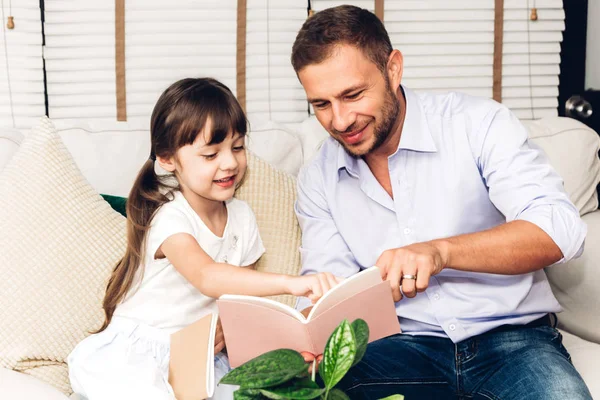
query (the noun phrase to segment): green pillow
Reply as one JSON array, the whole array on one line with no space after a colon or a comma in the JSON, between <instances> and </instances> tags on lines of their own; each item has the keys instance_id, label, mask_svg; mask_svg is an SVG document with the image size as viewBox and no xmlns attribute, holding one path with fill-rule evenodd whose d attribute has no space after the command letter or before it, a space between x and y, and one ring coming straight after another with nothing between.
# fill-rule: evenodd
<instances>
[{"instance_id":1,"label":"green pillow","mask_svg":"<svg viewBox=\"0 0 600 400\"><path fill-rule=\"evenodd\" d=\"M126 206L127 198L122 197L103 194L101 194L104 200L108 202L111 207L117 212L126 217Z\"/></svg>"}]
</instances>

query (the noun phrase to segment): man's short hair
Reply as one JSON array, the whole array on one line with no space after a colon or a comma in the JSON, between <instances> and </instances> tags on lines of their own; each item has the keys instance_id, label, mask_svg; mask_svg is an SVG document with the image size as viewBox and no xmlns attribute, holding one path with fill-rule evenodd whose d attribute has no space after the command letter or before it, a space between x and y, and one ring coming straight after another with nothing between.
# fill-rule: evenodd
<instances>
[{"instance_id":1,"label":"man's short hair","mask_svg":"<svg viewBox=\"0 0 600 400\"><path fill-rule=\"evenodd\" d=\"M332 53L336 46L345 44L355 46L383 72L384 74L389 56L393 49L387 32L382 22L372 13L367 10L348 5L344 5L323 10L316 13L305 21L296 38L293 46L291 60L296 73L309 65L318 64L326 60Z\"/></svg>"}]
</instances>

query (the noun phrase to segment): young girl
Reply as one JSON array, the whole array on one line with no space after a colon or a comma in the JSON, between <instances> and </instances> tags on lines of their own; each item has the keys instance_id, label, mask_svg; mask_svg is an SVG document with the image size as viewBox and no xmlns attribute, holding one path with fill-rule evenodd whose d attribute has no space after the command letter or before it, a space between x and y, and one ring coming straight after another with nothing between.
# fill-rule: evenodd
<instances>
[{"instance_id":1,"label":"young girl","mask_svg":"<svg viewBox=\"0 0 600 400\"><path fill-rule=\"evenodd\" d=\"M265 251L258 230L254 214L245 202L233 198L235 188L242 181L247 165L244 144L247 122L240 105L227 87L215 80L207 79L183 79L170 86L161 96L153 111L151 122L151 155L137 177L127 202L128 248L123 258L116 266L110 278L103 303L105 321L99 331L83 340L68 357L70 379L74 392L90 400L145 399L175 399L168 381L169 354L169 335L193 323L216 308L215 299L225 293L261 296L284 294L307 296L315 301L338 282L329 273L299 277L259 272L251 269ZM215 358L215 373L216 383L229 369L227 357L219 352ZM219 385L213 398L232 398L233 386ZM155 161L165 170L171 173L170 178L155 174ZM224 347L221 342L215 346L215 354ZM215 343L222 341L219 333Z\"/></svg>"}]
</instances>

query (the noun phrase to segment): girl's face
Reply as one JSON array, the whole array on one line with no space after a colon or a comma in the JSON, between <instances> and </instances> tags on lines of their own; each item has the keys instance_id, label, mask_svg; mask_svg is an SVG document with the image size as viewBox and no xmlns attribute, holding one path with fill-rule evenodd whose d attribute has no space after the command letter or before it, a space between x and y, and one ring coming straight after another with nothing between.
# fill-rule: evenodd
<instances>
[{"instance_id":1,"label":"girl's face","mask_svg":"<svg viewBox=\"0 0 600 400\"><path fill-rule=\"evenodd\" d=\"M214 202L222 202L233 197L235 189L243 177L246 170L247 164L245 149L245 137L237 133L229 134L221 143L209 145L206 139L210 139L211 124L208 120L206 126L193 143L180 148L171 160L159 160L160 166L170 172L174 172L181 187L182 192L188 201L197 205L209 205Z\"/></svg>"}]
</instances>

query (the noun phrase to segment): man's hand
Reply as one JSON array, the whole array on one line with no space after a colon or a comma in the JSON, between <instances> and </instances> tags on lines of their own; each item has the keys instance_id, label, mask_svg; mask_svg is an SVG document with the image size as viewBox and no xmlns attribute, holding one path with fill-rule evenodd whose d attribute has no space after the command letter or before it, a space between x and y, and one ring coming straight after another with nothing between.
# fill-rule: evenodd
<instances>
[{"instance_id":1,"label":"man's hand","mask_svg":"<svg viewBox=\"0 0 600 400\"><path fill-rule=\"evenodd\" d=\"M394 301L399 301L402 297L402 293L410 298L415 297L417 292L423 292L428 286L430 277L441 272L447 263L448 257L444 248L440 242L422 242L399 248L384 251L375 264L380 268L382 277L390 282L392 290ZM416 277L416 279L405 277L408 275Z\"/></svg>"},{"instance_id":2,"label":"man's hand","mask_svg":"<svg viewBox=\"0 0 600 400\"><path fill-rule=\"evenodd\" d=\"M215 335L214 350L215 355L222 351L225 347L225 341L224 337L221 322L219 317L217 323Z\"/></svg>"}]
</instances>

